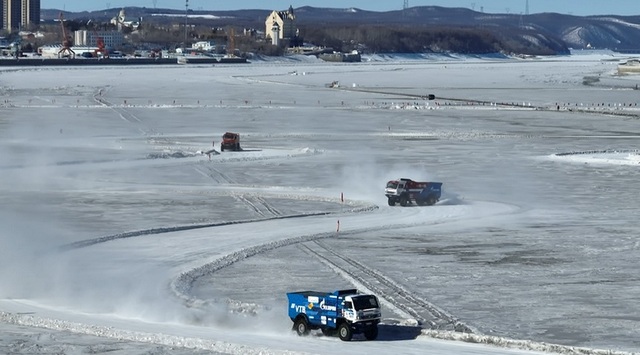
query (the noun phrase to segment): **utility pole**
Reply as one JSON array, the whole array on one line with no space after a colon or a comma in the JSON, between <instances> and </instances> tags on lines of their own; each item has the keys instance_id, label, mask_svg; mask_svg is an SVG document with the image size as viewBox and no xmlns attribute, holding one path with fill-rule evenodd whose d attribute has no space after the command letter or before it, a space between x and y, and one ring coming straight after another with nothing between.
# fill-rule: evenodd
<instances>
[{"instance_id":1,"label":"utility pole","mask_svg":"<svg viewBox=\"0 0 640 355\"><path fill-rule=\"evenodd\" d=\"M524 25L524 23L523 15L521 12L520 14L519 23L519 27L522 28L526 27Z\"/></svg>"},{"instance_id":2,"label":"utility pole","mask_svg":"<svg viewBox=\"0 0 640 355\"><path fill-rule=\"evenodd\" d=\"M402 16L403 18L407 16L407 11L409 7L409 0L404 0L403 7Z\"/></svg>"},{"instance_id":3,"label":"utility pole","mask_svg":"<svg viewBox=\"0 0 640 355\"><path fill-rule=\"evenodd\" d=\"M186 0L185 3L185 48L186 50L188 35L188 4L189 0Z\"/></svg>"},{"instance_id":4,"label":"utility pole","mask_svg":"<svg viewBox=\"0 0 640 355\"><path fill-rule=\"evenodd\" d=\"M526 8L525 15L529 15L530 14L529 11L529 0L526 0Z\"/></svg>"}]
</instances>

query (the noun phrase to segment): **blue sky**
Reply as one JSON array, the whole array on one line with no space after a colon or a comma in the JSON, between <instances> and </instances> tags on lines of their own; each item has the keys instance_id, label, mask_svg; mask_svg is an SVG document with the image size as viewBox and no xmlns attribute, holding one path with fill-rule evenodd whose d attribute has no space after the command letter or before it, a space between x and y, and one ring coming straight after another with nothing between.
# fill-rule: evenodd
<instances>
[{"instance_id":1,"label":"blue sky","mask_svg":"<svg viewBox=\"0 0 640 355\"><path fill-rule=\"evenodd\" d=\"M254 9L282 10L286 9L291 5L295 8L305 6L340 8L354 7L374 11L384 11L402 9L405 0L248 0L224 1L220 0L188 0L190 10L221 10ZM615 14L620 15L640 15L640 0L615 0L611 1L593 0L529 0L529 13L554 12L581 16L590 15ZM185 0L58 0L41 0L41 7L47 9L63 9L69 11L100 10L109 7L138 6L181 9L185 9ZM409 6L440 6L473 8L477 11L483 10L490 13L525 13L526 0L409 0Z\"/></svg>"}]
</instances>

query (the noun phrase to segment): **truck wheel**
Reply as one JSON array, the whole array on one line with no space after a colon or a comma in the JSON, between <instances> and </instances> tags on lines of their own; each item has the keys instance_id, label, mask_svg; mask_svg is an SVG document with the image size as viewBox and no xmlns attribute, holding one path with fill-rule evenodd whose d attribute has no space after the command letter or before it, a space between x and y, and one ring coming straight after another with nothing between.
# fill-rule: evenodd
<instances>
[{"instance_id":1,"label":"truck wheel","mask_svg":"<svg viewBox=\"0 0 640 355\"><path fill-rule=\"evenodd\" d=\"M221 151L224 151L224 145L221 145Z\"/></svg>"},{"instance_id":2,"label":"truck wheel","mask_svg":"<svg viewBox=\"0 0 640 355\"><path fill-rule=\"evenodd\" d=\"M408 199L405 197L401 197L400 200L400 205L404 207L408 205Z\"/></svg>"},{"instance_id":3,"label":"truck wheel","mask_svg":"<svg viewBox=\"0 0 640 355\"><path fill-rule=\"evenodd\" d=\"M437 201L438 200L434 197L436 196L431 196L429 197L428 197L427 201L427 205L432 206L430 205L434 205Z\"/></svg>"},{"instance_id":4,"label":"truck wheel","mask_svg":"<svg viewBox=\"0 0 640 355\"><path fill-rule=\"evenodd\" d=\"M388 205L391 206L395 206L396 202L395 199L391 198L388 198Z\"/></svg>"},{"instance_id":5,"label":"truck wheel","mask_svg":"<svg viewBox=\"0 0 640 355\"><path fill-rule=\"evenodd\" d=\"M338 334L341 340L344 341L349 341L351 340L353 335L352 331L350 327L347 323L342 323L338 328Z\"/></svg>"},{"instance_id":6,"label":"truck wheel","mask_svg":"<svg viewBox=\"0 0 640 355\"><path fill-rule=\"evenodd\" d=\"M310 329L308 324L305 318L304 317L300 317L295 320L293 328L299 336L304 336L309 334Z\"/></svg>"},{"instance_id":7,"label":"truck wheel","mask_svg":"<svg viewBox=\"0 0 640 355\"><path fill-rule=\"evenodd\" d=\"M416 202L419 206L423 206L427 204L427 203L428 202L423 199L420 198L416 200Z\"/></svg>"},{"instance_id":8,"label":"truck wheel","mask_svg":"<svg viewBox=\"0 0 640 355\"><path fill-rule=\"evenodd\" d=\"M374 340L377 338L378 334L378 327L376 326L372 326L364 330L364 335L367 340Z\"/></svg>"}]
</instances>

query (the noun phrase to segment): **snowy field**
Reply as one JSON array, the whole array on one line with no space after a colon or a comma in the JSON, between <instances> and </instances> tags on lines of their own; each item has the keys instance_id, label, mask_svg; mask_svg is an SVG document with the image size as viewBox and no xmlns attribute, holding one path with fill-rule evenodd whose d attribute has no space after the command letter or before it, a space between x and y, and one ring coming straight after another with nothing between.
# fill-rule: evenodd
<instances>
[{"instance_id":1,"label":"snowy field","mask_svg":"<svg viewBox=\"0 0 640 355\"><path fill-rule=\"evenodd\" d=\"M546 59L373 57L363 63L335 64L308 60L256 61L246 65L74 68L4 68L0 75L0 353L219 354L627 354L640 352L640 278L636 273L640 252L640 174L639 77L615 75L620 56L593 54ZM307 290L328 291L353 287L378 295L384 308L379 340L346 342L319 334L301 338L292 333L285 292ZM402 177L443 183L443 198L433 207L389 207L383 192L386 181ZM240 132L243 152L218 152L224 131Z\"/></svg>"}]
</instances>

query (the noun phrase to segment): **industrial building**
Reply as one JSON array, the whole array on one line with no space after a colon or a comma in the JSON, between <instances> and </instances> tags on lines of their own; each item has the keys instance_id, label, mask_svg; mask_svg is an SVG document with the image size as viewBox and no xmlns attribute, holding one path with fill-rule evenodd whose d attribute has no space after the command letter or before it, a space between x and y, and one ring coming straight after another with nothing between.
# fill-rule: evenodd
<instances>
[{"instance_id":1,"label":"industrial building","mask_svg":"<svg viewBox=\"0 0 640 355\"><path fill-rule=\"evenodd\" d=\"M39 25L40 21L40 0L0 0L0 8L2 16L0 20L0 25L2 29L9 30L27 28L31 25Z\"/></svg>"},{"instance_id":2,"label":"industrial building","mask_svg":"<svg viewBox=\"0 0 640 355\"><path fill-rule=\"evenodd\" d=\"M98 43L101 38L104 44L107 48L114 48L122 46L124 42L124 34L120 32L116 31L95 31L79 30L74 32L74 44L78 46L98 47Z\"/></svg>"}]
</instances>

